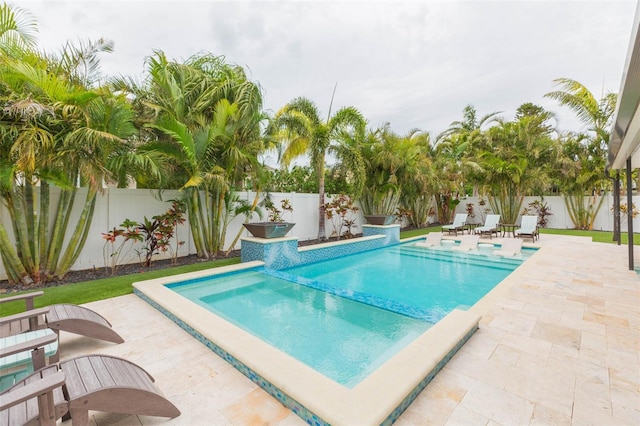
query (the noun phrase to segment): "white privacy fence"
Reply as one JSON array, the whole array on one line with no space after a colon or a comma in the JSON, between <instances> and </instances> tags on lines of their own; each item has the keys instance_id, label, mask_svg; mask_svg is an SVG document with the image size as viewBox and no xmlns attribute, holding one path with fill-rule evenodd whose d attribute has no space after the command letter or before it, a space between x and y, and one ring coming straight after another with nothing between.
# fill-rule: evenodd
<instances>
[{"instance_id":1,"label":"white privacy fence","mask_svg":"<svg viewBox=\"0 0 640 426\"><path fill-rule=\"evenodd\" d=\"M118 226L126 219L141 222L145 216L150 219L167 211L171 206L170 200L179 196L178 191L164 191L160 201L157 191L138 189L115 189L111 188L98 195L96 207L87 242L77 262L73 265L72 271L105 267L103 252L105 242L101 235ZM283 213L283 220L297 224L288 234L302 241L317 238L318 214L318 194L284 193L272 193L271 196L275 206L279 208L281 199L289 199L294 211ZM565 207L562 197L544 197L553 215L548 217L548 227L564 229L573 228ZM610 231L613 229L612 196L607 196L595 222L594 229ZM180 256L196 253L188 223L178 226L177 239L185 242L178 252ZM239 231L245 236L249 236L242 226L245 216L235 217L229 226L226 237L225 248L229 247ZM477 197L467 197L456 207L456 212L466 212L466 203L473 203L476 214L475 222L482 222ZM13 241L13 236L10 216L4 207L0 207L0 220ZM360 210L356 215L356 224L352 230L355 234L362 232L363 215ZM72 226L80 213L81 203L77 201L78 205L70 222L69 237L72 231ZM132 249L127 258L123 259L123 263L132 263L140 260ZM242 198L252 202L255 195L252 191L238 194ZM59 191L52 189L51 200L52 210L59 195ZM325 221L327 236L331 236L334 227L330 221ZM524 206L533 201L541 199L538 197L525 197ZM6 273L0 261L0 279L6 279ZM640 230L640 216L634 220L634 229ZM75 200L84 200L85 191L81 189ZM623 218L622 231L626 230L626 218ZM251 221L261 221L255 214ZM234 248L240 249L240 240ZM136 248L140 249L142 245L138 243ZM267 220L266 213L262 221Z\"/></svg>"},{"instance_id":2,"label":"white privacy fence","mask_svg":"<svg viewBox=\"0 0 640 426\"><path fill-rule=\"evenodd\" d=\"M563 197L559 196L548 196L541 200L549 206L551 215L547 217L547 228L566 229L573 229L574 225L571 220L567 211ZM604 199L595 221L593 230L613 231L613 195L607 195ZM473 203L476 214L475 221L480 222L481 220L479 212L482 207L478 205L479 197L467 197L462 199L456 209L456 212L466 212L466 203ZM530 196L532 197L525 197L522 208L528 207L528 204L542 198ZM634 230L640 233L640 215L634 219ZM627 230L627 219L623 215L622 220L621 228L623 232ZM633 198L635 206L640 207L640 196ZM621 197L621 204L626 205L626 195ZM490 208L488 201L483 208ZM533 210L529 214L536 214Z\"/></svg>"}]
</instances>

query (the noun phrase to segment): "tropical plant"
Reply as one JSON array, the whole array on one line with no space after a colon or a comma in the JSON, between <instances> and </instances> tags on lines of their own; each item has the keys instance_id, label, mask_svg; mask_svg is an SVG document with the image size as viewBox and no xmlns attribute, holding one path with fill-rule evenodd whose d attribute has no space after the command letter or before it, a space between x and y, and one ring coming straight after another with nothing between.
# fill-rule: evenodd
<instances>
[{"instance_id":1,"label":"tropical plant","mask_svg":"<svg viewBox=\"0 0 640 426\"><path fill-rule=\"evenodd\" d=\"M289 169L285 168L268 171L268 179L263 185L263 190L270 192L318 193L318 180L316 171L311 166L294 165ZM325 193L331 194L338 193L353 193L352 189L353 185L349 185L348 178L350 175L350 171L343 167L341 163L325 169Z\"/></svg>"},{"instance_id":2,"label":"tropical plant","mask_svg":"<svg viewBox=\"0 0 640 426\"><path fill-rule=\"evenodd\" d=\"M354 203L352 198L345 194L339 194L332 197L331 201L325 204L325 217L331 222L333 229L331 237L335 236L338 240L342 237L349 238L353 237L352 229L355 225L356 221L355 215L359 209Z\"/></svg>"},{"instance_id":3,"label":"tropical plant","mask_svg":"<svg viewBox=\"0 0 640 426\"><path fill-rule=\"evenodd\" d=\"M280 210L275 204L268 193L263 200L263 204L268 213L268 220L271 222L276 222L280 223L284 222L284 218L282 216L283 212L287 212L292 213L293 209L289 199L282 199L280 205Z\"/></svg>"},{"instance_id":4,"label":"tropical plant","mask_svg":"<svg viewBox=\"0 0 640 426\"><path fill-rule=\"evenodd\" d=\"M548 216L552 215L550 206L545 202L541 200L536 200L528 204L527 208L524 209L522 213L523 215L527 215L533 212L538 216L538 221L537 223L539 227L544 228L548 225Z\"/></svg>"},{"instance_id":5,"label":"tropical plant","mask_svg":"<svg viewBox=\"0 0 640 426\"><path fill-rule=\"evenodd\" d=\"M119 225L120 228L115 227L110 231L106 233L102 233L102 236L105 241L103 248L103 256L105 268L111 271L111 276L115 274L117 269L133 248L134 244L143 240L138 228L140 223L126 219Z\"/></svg>"},{"instance_id":6,"label":"tropical plant","mask_svg":"<svg viewBox=\"0 0 640 426\"><path fill-rule=\"evenodd\" d=\"M10 5L3 2L0 6L0 56L21 56L27 53L28 50L36 47L37 43L37 34L38 30L37 23L31 14L27 11L18 7Z\"/></svg>"},{"instance_id":7,"label":"tropical plant","mask_svg":"<svg viewBox=\"0 0 640 426\"><path fill-rule=\"evenodd\" d=\"M330 106L328 115L325 121L321 119L319 110L311 100L304 98L296 98L284 106L275 116L270 125L268 133L283 146L281 162L285 168L295 159L304 154L308 154L312 166L315 170L318 177L319 207L318 240L326 240L325 221L325 158L330 153L350 171L354 194L358 195L362 190L365 178L364 163L361 156L360 145L364 139L365 121L359 111L352 107L344 107L340 109L332 116Z\"/></svg>"},{"instance_id":8,"label":"tropical plant","mask_svg":"<svg viewBox=\"0 0 640 426\"><path fill-rule=\"evenodd\" d=\"M0 223L0 251L10 282L30 283L62 278L80 255L88 234L98 193L104 183L112 181L117 173L122 174L123 155L129 155L127 140L135 131L131 121L133 115L124 96L117 96L102 88L89 88L92 75L75 71L80 68L98 73L96 54L108 50L109 43L89 43L77 47L68 43L59 55L41 55L28 50L17 56L3 56L0 65L1 96L5 107L1 110L0 141L0 198L11 215L15 245L10 243L5 227ZM77 193L84 198L79 207L75 203ZM52 190L52 185L60 188L59 196ZM67 232L70 226L74 228L70 236ZM80 207L80 215L73 214ZM72 57L77 60L73 61L63 59Z\"/></svg>"},{"instance_id":9,"label":"tropical plant","mask_svg":"<svg viewBox=\"0 0 640 426\"><path fill-rule=\"evenodd\" d=\"M490 124L497 121L498 112L493 112L485 115L478 119L478 113L473 105L467 105L463 111L463 121L453 121L449 128L439 135L436 139L432 154L434 169L434 193L439 221L447 224L451 222L460 197L467 195L477 195L479 186L483 183L483 170L478 162L483 151L489 147L485 128Z\"/></svg>"},{"instance_id":10,"label":"tropical plant","mask_svg":"<svg viewBox=\"0 0 640 426\"><path fill-rule=\"evenodd\" d=\"M627 217L631 212L631 217L633 218L637 217L637 216L640 212L637 208L634 202L633 204L632 202L631 209L628 209L628 205L624 203L620 205L620 211L624 217ZM612 209L613 211L613 206Z\"/></svg>"},{"instance_id":11,"label":"tropical plant","mask_svg":"<svg viewBox=\"0 0 640 426\"><path fill-rule=\"evenodd\" d=\"M515 223L522 208L524 196L528 194L541 194L550 186L552 169L549 165L555 163L558 152L557 143L550 137L554 129L547 123L554 115L533 104L523 104L517 111L515 120L511 121L497 120L498 125L491 128L486 132L488 148L481 151L479 164L482 172L477 175L483 182L481 189L482 193L487 195L491 210L497 214L507 223Z\"/></svg>"},{"instance_id":12,"label":"tropical plant","mask_svg":"<svg viewBox=\"0 0 640 426\"><path fill-rule=\"evenodd\" d=\"M423 226L427 223L432 202L433 190L433 171L430 153L430 135L417 129L412 130L405 135L398 135L391 131L388 123L379 128L368 132L366 142L362 148L363 156L365 160L367 181L360 202L365 215L395 215L399 209L409 213L409 218L415 226Z\"/></svg>"},{"instance_id":13,"label":"tropical plant","mask_svg":"<svg viewBox=\"0 0 640 426\"><path fill-rule=\"evenodd\" d=\"M169 251L174 251L171 245L171 240L176 238L176 245L175 254L177 254L177 249L185 242L177 240L176 235L177 225L184 223L183 214L180 203L174 202L172 206L168 211L161 215L156 215L150 220L145 216L143 222L137 226L143 246L137 253L142 258L141 262L145 267L150 268L153 256L162 253Z\"/></svg>"},{"instance_id":14,"label":"tropical plant","mask_svg":"<svg viewBox=\"0 0 640 426\"><path fill-rule=\"evenodd\" d=\"M573 110L577 116L587 127L586 133L570 134L561 136L563 153L566 160L564 169L556 168L563 176L558 180L558 184L565 197L565 203L572 221L577 229L592 229L595 218L602 205L604 192L611 184L605 173L607 144L609 139L611 123L615 109L617 96L612 93L606 94L598 101L592 93L583 85L577 81L566 78L560 78L553 81L561 90L549 92L544 96L558 101L560 105L566 106Z\"/></svg>"},{"instance_id":15,"label":"tropical plant","mask_svg":"<svg viewBox=\"0 0 640 426\"><path fill-rule=\"evenodd\" d=\"M134 102L143 125L145 144L139 148L141 152L152 153L163 159L165 172L160 180L140 179L143 186L161 188L180 188L186 204L195 247L199 256L208 258L224 251L227 227L233 217L256 208L259 198L258 187L252 204L238 198L235 192L244 187L248 175L253 184L259 183L261 170L257 155L265 148L261 132L261 124L265 118L262 109L262 98L260 86L249 80L241 67L226 63L223 57L206 54L195 55L182 63L169 61L163 52L157 51L147 62L149 76L144 85L139 86L129 80L121 79L113 82L114 87L132 93L135 97Z\"/></svg>"}]
</instances>

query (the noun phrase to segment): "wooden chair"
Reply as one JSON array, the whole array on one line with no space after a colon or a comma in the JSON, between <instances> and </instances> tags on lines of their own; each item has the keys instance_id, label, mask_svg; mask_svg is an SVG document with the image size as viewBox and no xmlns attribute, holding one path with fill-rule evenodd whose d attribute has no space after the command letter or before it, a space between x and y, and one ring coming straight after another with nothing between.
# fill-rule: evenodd
<instances>
[{"instance_id":1,"label":"wooden chair","mask_svg":"<svg viewBox=\"0 0 640 426\"><path fill-rule=\"evenodd\" d=\"M76 358L60 363L60 367L65 374L65 393L68 397L70 414L74 426L83 426L89 424L88 410L173 418L180 415L179 409L164 396L154 383L153 377L141 367L131 362L121 358L104 355L90 355Z\"/></svg>"},{"instance_id":2,"label":"wooden chair","mask_svg":"<svg viewBox=\"0 0 640 426\"><path fill-rule=\"evenodd\" d=\"M123 343L124 339L116 332L112 328L111 324L103 317L94 311L81 306L69 304L55 304L44 308L34 309L34 298L42 295L43 291L39 291L0 299L0 304L18 300L25 300L26 311L22 313L0 318L0 337L4 337L43 328L50 328L58 334L64 331L114 343Z\"/></svg>"},{"instance_id":3,"label":"wooden chair","mask_svg":"<svg viewBox=\"0 0 640 426\"><path fill-rule=\"evenodd\" d=\"M63 395L62 386L66 377L55 365L37 371L12 387L0 395L0 426L25 425L36 425L55 426L57 420L68 413L68 404Z\"/></svg>"},{"instance_id":4,"label":"wooden chair","mask_svg":"<svg viewBox=\"0 0 640 426\"><path fill-rule=\"evenodd\" d=\"M35 424L55 425L56 419L70 414L74 426L85 426L89 424L89 410L129 414L175 418L181 414L178 408L166 398L154 383L153 377L141 367L124 359L106 355L89 355L75 358L40 369L0 394L0 426ZM31 346L34 350L43 346L45 341L33 341Z\"/></svg>"}]
</instances>

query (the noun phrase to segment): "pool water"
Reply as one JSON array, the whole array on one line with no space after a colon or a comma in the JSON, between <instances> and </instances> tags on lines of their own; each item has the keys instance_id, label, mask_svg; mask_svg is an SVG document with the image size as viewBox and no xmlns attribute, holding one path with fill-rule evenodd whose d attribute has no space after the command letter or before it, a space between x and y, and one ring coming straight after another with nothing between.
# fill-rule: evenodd
<instances>
[{"instance_id":1,"label":"pool water","mask_svg":"<svg viewBox=\"0 0 640 426\"><path fill-rule=\"evenodd\" d=\"M521 263L522 259L506 260L485 255L419 249L413 244L404 244L279 271L260 269L199 279L167 285L171 289L267 342L350 389L455 308L473 305Z\"/></svg>"},{"instance_id":2,"label":"pool water","mask_svg":"<svg viewBox=\"0 0 640 426\"><path fill-rule=\"evenodd\" d=\"M301 283L347 297L355 293L369 295L373 300L369 304L391 310L435 323L457 307L467 307L473 305L522 263L522 259L506 259L489 255L491 251L478 254L457 253L450 250L433 250L418 248L413 244L405 244L278 271L277 275L284 278L288 277ZM379 301L393 301L399 309L377 302Z\"/></svg>"},{"instance_id":3,"label":"pool water","mask_svg":"<svg viewBox=\"0 0 640 426\"><path fill-rule=\"evenodd\" d=\"M337 382L347 387L352 387L429 328L431 324L344 298L269 276L258 271L221 276L213 280L198 281L187 285L169 286L174 290L308 365Z\"/></svg>"}]
</instances>

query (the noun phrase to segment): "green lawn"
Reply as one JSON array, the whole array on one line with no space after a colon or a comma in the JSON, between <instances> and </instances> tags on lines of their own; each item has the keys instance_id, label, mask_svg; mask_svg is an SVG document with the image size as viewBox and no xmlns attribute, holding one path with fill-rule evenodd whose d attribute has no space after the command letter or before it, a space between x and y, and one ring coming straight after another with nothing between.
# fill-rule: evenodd
<instances>
[{"instance_id":1,"label":"green lawn","mask_svg":"<svg viewBox=\"0 0 640 426\"><path fill-rule=\"evenodd\" d=\"M51 287L43 289L44 295L35 299L36 308L57 303L64 303L81 304L133 293L132 285L134 282L207 269L239 263L241 258L229 258L176 267L168 269L145 272L77 283ZM0 304L1 316L14 314L25 310L24 301Z\"/></svg>"},{"instance_id":2,"label":"green lawn","mask_svg":"<svg viewBox=\"0 0 640 426\"><path fill-rule=\"evenodd\" d=\"M591 231L583 230L561 229L540 229L541 234L548 234L565 235L578 236L591 237L594 242L615 243L613 240L613 232L605 231ZM621 244L628 244L628 237L627 233L621 233ZM634 245L640 245L640 234L634 234Z\"/></svg>"},{"instance_id":3,"label":"green lawn","mask_svg":"<svg viewBox=\"0 0 640 426\"><path fill-rule=\"evenodd\" d=\"M56 303L64 303L81 304L133 293L132 283L144 280L196 271L239 263L240 258L230 258L199 263L161 270L102 279L47 288L44 289L44 295L35 299L36 307L46 306ZM553 234L591 237L594 242L613 243L613 232L551 229L541 229L541 234ZM24 302L20 301L0 305L1 317L24 311ZM401 232L401 238L407 238L422 235L435 231L441 231L439 226L406 231ZM634 235L634 245L640 245L640 235ZM622 244L627 244L627 233L622 235Z\"/></svg>"}]
</instances>

